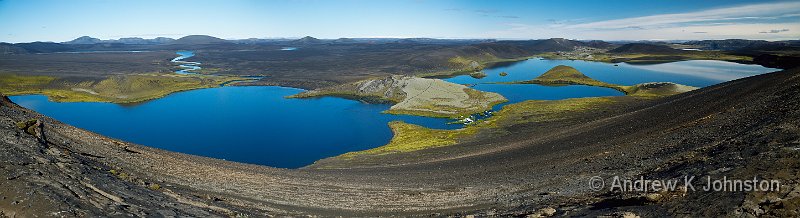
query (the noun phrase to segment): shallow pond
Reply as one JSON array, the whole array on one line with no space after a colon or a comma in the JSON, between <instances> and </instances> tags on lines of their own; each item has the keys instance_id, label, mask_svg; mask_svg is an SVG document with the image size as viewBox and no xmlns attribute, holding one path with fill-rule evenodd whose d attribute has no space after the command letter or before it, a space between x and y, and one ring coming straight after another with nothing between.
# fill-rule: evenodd
<instances>
[{"instance_id":1,"label":"shallow pond","mask_svg":"<svg viewBox=\"0 0 800 218\"><path fill-rule=\"evenodd\" d=\"M43 95L11 96L14 102L69 124L115 138L140 144L184 153L276 167L291 168L301 167L323 158L339 155L347 152L369 149L386 144L393 134L386 124L395 119L432 128L447 129L459 128L463 125L445 124L452 120L412 116L391 115L380 113L391 106L378 104L368 104L357 101L331 97L308 99L287 99L283 97L301 92L300 89L270 86L250 87L223 87L180 92L158 99L130 106L107 103L58 103L49 101ZM776 70L758 66L712 61L690 61L652 65L611 64L579 61L558 61L533 59L484 70L489 75L481 80L462 75L446 80L463 84L475 84L476 89L500 93L508 98L512 103L531 99L548 100L583 97L622 95L617 90L586 86L560 86L479 84L493 82L528 80L534 78L554 66L563 64L575 67L589 76L607 82L628 85L644 82L667 81L696 86L706 86L725 81ZM499 72L507 72L508 76L499 76Z\"/></svg>"}]
</instances>

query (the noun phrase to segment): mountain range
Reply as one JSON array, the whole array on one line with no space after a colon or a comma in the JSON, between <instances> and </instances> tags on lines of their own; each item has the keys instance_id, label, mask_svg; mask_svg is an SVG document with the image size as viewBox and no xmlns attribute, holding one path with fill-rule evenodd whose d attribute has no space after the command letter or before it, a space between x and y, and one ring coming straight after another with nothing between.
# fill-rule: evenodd
<instances>
[{"instance_id":1,"label":"mountain range","mask_svg":"<svg viewBox=\"0 0 800 218\"><path fill-rule=\"evenodd\" d=\"M355 38L321 39L309 36L297 39L282 38L274 39L262 39L256 38L233 40L228 40L206 35L190 35L176 39L161 37L149 39L133 37L105 40L88 36L83 36L63 43L47 42L13 43L0 43L0 54L18 54L87 51L118 50L150 50L159 46L166 46L170 47L188 45L215 46L269 44L284 46L335 45L352 44L389 44L428 45L471 45L503 50L510 46L514 49L532 53L571 51L578 47L586 47L607 50L611 53L631 53L676 54L684 51L673 49L670 45L677 44L703 50L716 50L736 52L742 54L765 51L800 50L800 41L796 40L769 42L771 41L737 39L689 41L678 43L648 41L630 42L609 42L598 40L574 40L562 38L558 38L531 40L504 40L500 41L492 39L445 39L423 38Z\"/></svg>"},{"instance_id":2,"label":"mountain range","mask_svg":"<svg viewBox=\"0 0 800 218\"><path fill-rule=\"evenodd\" d=\"M88 36L83 36L70 41L63 42L63 44L79 45L92 44L110 43L131 44L165 44L170 43L176 41L175 39L163 37L159 37L151 39L147 39L136 37L132 37L122 38L114 40L113 39L109 40L103 40L95 38Z\"/></svg>"}]
</instances>

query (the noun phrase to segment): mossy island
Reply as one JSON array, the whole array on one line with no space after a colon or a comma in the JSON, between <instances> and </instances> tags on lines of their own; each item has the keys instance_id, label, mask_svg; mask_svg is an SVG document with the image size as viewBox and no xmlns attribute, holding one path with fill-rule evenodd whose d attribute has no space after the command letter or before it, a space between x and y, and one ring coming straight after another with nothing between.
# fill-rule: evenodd
<instances>
[{"instance_id":1,"label":"mossy island","mask_svg":"<svg viewBox=\"0 0 800 218\"><path fill-rule=\"evenodd\" d=\"M487 74L481 71L476 71L478 72L474 72L470 74L471 77L476 79L480 79L488 76L487 75Z\"/></svg>"},{"instance_id":2,"label":"mossy island","mask_svg":"<svg viewBox=\"0 0 800 218\"><path fill-rule=\"evenodd\" d=\"M611 88L632 96L649 97L657 97L677 94L697 89L696 87L689 86L668 82L657 82L645 83L628 86L608 83L591 78L574 68L566 65L559 65L554 67L532 80L515 82L503 83L506 84L536 84L550 86L583 85Z\"/></svg>"}]
</instances>

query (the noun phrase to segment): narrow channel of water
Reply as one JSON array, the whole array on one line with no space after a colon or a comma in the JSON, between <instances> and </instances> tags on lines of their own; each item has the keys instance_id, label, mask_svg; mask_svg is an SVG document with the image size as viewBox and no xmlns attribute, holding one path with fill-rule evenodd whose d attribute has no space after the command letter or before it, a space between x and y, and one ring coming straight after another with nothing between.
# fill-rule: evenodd
<instances>
[{"instance_id":1,"label":"narrow channel of water","mask_svg":"<svg viewBox=\"0 0 800 218\"><path fill-rule=\"evenodd\" d=\"M202 63L198 62L184 61L183 60L194 56L194 52L190 51L179 51L175 53L181 56L175 58L170 61L176 64L177 62L182 69L178 70L175 72L176 74L187 75L195 75L199 74L191 71L196 71L202 69L199 65Z\"/></svg>"}]
</instances>

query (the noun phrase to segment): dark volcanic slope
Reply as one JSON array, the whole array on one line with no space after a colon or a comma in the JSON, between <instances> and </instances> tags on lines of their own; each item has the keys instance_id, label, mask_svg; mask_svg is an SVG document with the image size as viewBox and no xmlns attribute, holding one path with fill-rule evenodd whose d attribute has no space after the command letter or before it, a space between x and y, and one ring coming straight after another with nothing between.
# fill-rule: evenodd
<instances>
[{"instance_id":1,"label":"dark volcanic slope","mask_svg":"<svg viewBox=\"0 0 800 218\"><path fill-rule=\"evenodd\" d=\"M610 53L614 53L635 54L635 53L642 54L676 54L685 53L684 51L675 49L665 45L650 44L640 43L629 43L631 44L626 44L614 49L607 51Z\"/></svg>"},{"instance_id":2,"label":"dark volcanic slope","mask_svg":"<svg viewBox=\"0 0 800 218\"><path fill-rule=\"evenodd\" d=\"M391 41L376 43L365 41L338 43L308 37L293 41L271 41L260 43L238 43L208 36L194 35L159 44L125 44L120 40L91 44L66 44L37 42L33 43L0 44L0 74L41 75L60 77L84 76L88 77L105 76L116 74L128 74L162 72L169 72L178 66L168 61L177 56L174 52L184 50L195 51L196 55L189 60L202 62L203 73L235 75L258 75L266 77L257 85L276 85L306 88L316 88L393 74L417 74L458 71L468 68L473 62L484 63L531 56L533 52L513 43L481 43L469 41L450 41L446 40L430 42L421 39L398 42ZM298 47L297 51L282 51L282 47Z\"/></svg>"},{"instance_id":3,"label":"dark volcanic slope","mask_svg":"<svg viewBox=\"0 0 800 218\"><path fill-rule=\"evenodd\" d=\"M460 44L448 45L409 43L392 43L370 44L366 43L324 44L315 43L313 39L304 38L298 43L292 42L286 46L299 47L295 51L282 51L279 45L264 45L247 48L241 46L237 49L218 49L214 48L198 50L197 56L191 58L192 61L202 62L204 69L215 70L223 74L250 75L262 75L266 77L258 84L263 85L279 85L306 88L317 88L361 80L373 77L394 74L408 75L456 70L466 67L449 61L453 58L458 57L481 62L496 60L500 58L517 58L529 56L533 54L516 46L504 44L488 43L464 45Z\"/></svg>"},{"instance_id":4,"label":"dark volcanic slope","mask_svg":"<svg viewBox=\"0 0 800 218\"><path fill-rule=\"evenodd\" d=\"M761 40L730 39L724 40L711 40L689 41L682 44L698 46L704 50L739 50L748 47L757 47L773 45L780 44L785 44L781 42L772 42Z\"/></svg>"},{"instance_id":5,"label":"dark volcanic slope","mask_svg":"<svg viewBox=\"0 0 800 218\"><path fill-rule=\"evenodd\" d=\"M481 214L526 215L546 206L556 208L556 214L575 216L612 215L627 211L642 215L703 216L769 215L797 217L800 198L800 111L800 73L795 69L737 80L662 99L643 101L627 97L615 98L619 103L605 109L588 112L554 123L527 123L508 128L512 135L411 153L380 156L371 163L340 163L337 169L316 169L286 170L235 163L163 151L110 139L62 124L4 100L0 109L0 171L5 177L0 186L0 210L7 215L48 214L75 216L130 214L142 216L175 215L203 216L248 214L259 217L266 214L379 215ZM661 193L661 197L648 202L640 198L638 193L593 192L588 187L588 181L593 175L609 179L613 175L636 178L641 174L651 179L674 178L687 175L749 179L754 177L783 180L780 192L715 192ZM17 128L16 123L34 118L42 122L42 128L28 128L27 132Z\"/></svg>"},{"instance_id":6,"label":"dark volcanic slope","mask_svg":"<svg viewBox=\"0 0 800 218\"><path fill-rule=\"evenodd\" d=\"M115 75L120 75L142 73L170 72L174 65L170 60L176 56L174 52L168 51L154 51L152 52L137 52L133 53L127 52L80 53L57 53L35 54L0 55L0 73L6 73L22 75L44 75L60 77L93 77Z\"/></svg>"},{"instance_id":7,"label":"dark volcanic slope","mask_svg":"<svg viewBox=\"0 0 800 218\"><path fill-rule=\"evenodd\" d=\"M171 42L173 44L224 44L231 43L226 40L210 36L204 35L191 35L183 37Z\"/></svg>"},{"instance_id":8,"label":"dark volcanic slope","mask_svg":"<svg viewBox=\"0 0 800 218\"><path fill-rule=\"evenodd\" d=\"M574 50L574 48L580 46L585 47L589 47L606 49L614 46L608 42L600 41L581 41L571 40L560 38L552 38L550 39L535 40L517 41L500 41L496 43L501 44L507 44L517 46L529 51L538 53L543 52L570 51Z\"/></svg>"}]
</instances>

